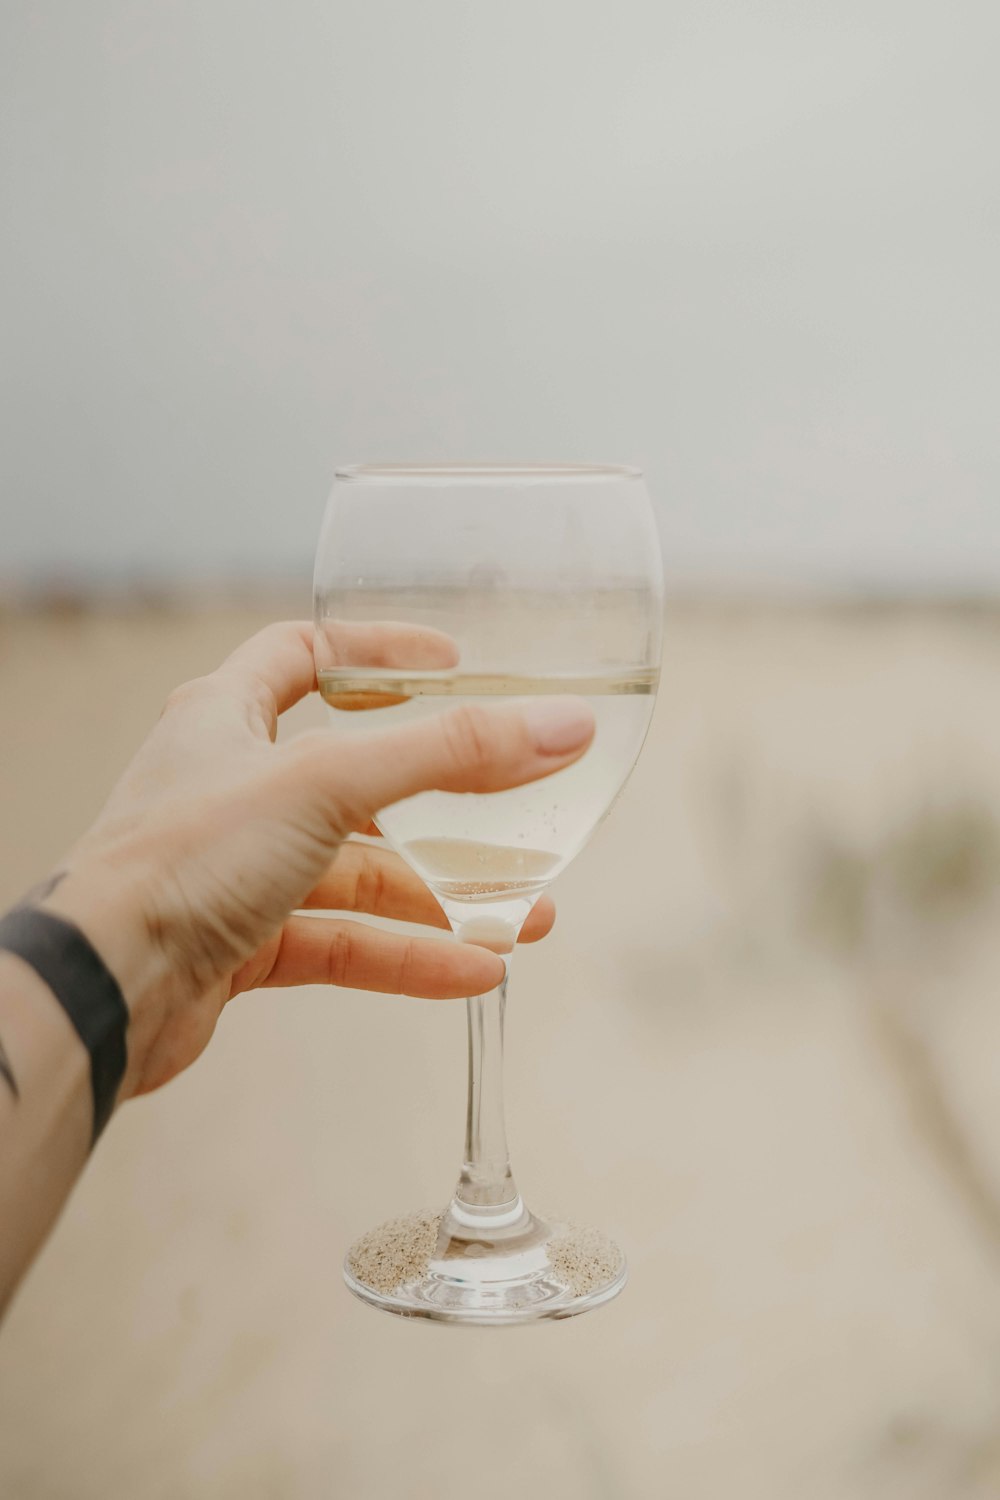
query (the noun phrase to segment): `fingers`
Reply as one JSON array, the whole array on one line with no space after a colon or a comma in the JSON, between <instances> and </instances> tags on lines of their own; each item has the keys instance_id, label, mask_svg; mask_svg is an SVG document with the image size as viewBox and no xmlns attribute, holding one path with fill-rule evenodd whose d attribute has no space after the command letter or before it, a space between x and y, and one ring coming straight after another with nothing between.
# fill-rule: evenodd
<instances>
[{"instance_id":1,"label":"fingers","mask_svg":"<svg viewBox=\"0 0 1000 1500\"><path fill-rule=\"evenodd\" d=\"M423 790L493 792L538 779L573 763L589 745L594 735L594 715L584 700L571 696L534 699L520 706L503 708L468 705L399 728L343 739L322 731L308 733L290 744L278 769L285 791L304 810L318 807L338 834L361 829L380 808Z\"/></svg>"},{"instance_id":2,"label":"fingers","mask_svg":"<svg viewBox=\"0 0 1000 1500\"><path fill-rule=\"evenodd\" d=\"M347 841L342 847L328 873L304 902L304 908L334 911L353 911L447 929L447 920L440 906L427 887L401 857L390 851ZM551 931L556 910L550 898L543 896L536 904L522 928L521 941L536 941Z\"/></svg>"},{"instance_id":3,"label":"fingers","mask_svg":"<svg viewBox=\"0 0 1000 1500\"><path fill-rule=\"evenodd\" d=\"M265 979L258 981L264 987L329 983L337 986L434 999L454 999L484 993L496 987L503 979L504 961L487 950L470 944L431 939L403 937L353 922L292 916L285 924L275 960Z\"/></svg>"},{"instance_id":4,"label":"fingers","mask_svg":"<svg viewBox=\"0 0 1000 1500\"><path fill-rule=\"evenodd\" d=\"M428 627L393 621L358 623L328 619L316 628L315 649L318 669L325 670L340 667L393 668L419 670L446 670L458 665L459 653L455 640L444 632Z\"/></svg>"},{"instance_id":5,"label":"fingers","mask_svg":"<svg viewBox=\"0 0 1000 1500\"><path fill-rule=\"evenodd\" d=\"M225 661L214 676L241 684L250 701L260 706L272 738L278 716L317 687L313 651L313 626L307 621L287 621L269 625L239 646Z\"/></svg>"},{"instance_id":6,"label":"fingers","mask_svg":"<svg viewBox=\"0 0 1000 1500\"><path fill-rule=\"evenodd\" d=\"M327 875L314 889L304 903L305 909L323 909L333 911L353 911L447 929L447 920L440 906L424 883L399 856L389 851L347 841L341 848Z\"/></svg>"},{"instance_id":7,"label":"fingers","mask_svg":"<svg viewBox=\"0 0 1000 1500\"><path fill-rule=\"evenodd\" d=\"M555 922L556 910L554 902L550 896L542 895L535 903L520 932L518 941L528 943L536 942L545 937L551 930Z\"/></svg>"},{"instance_id":8,"label":"fingers","mask_svg":"<svg viewBox=\"0 0 1000 1500\"><path fill-rule=\"evenodd\" d=\"M213 688L221 680L240 685L241 695L260 710L264 728L273 740L278 716L316 688L316 658L321 669L336 666L396 667L417 670L447 669L457 664L459 652L451 637L431 628L395 622L361 624L327 620L316 632L309 621L285 621L268 626L240 645L213 675Z\"/></svg>"},{"instance_id":9,"label":"fingers","mask_svg":"<svg viewBox=\"0 0 1000 1500\"><path fill-rule=\"evenodd\" d=\"M361 623L327 620L317 629L315 647L318 669L394 669L404 674L410 671L445 670L458 664L459 648L450 636L433 628L394 621ZM366 691L359 685L346 680L340 684L342 691L336 691L328 678L324 683L324 698L329 706L344 711L363 711L393 706L406 700L406 696L379 691Z\"/></svg>"}]
</instances>

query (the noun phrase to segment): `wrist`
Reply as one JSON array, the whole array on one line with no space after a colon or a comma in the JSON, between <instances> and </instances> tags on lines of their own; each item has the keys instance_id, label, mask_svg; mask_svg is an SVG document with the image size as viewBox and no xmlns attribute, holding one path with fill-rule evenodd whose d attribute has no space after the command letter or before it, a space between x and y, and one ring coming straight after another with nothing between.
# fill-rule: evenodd
<instances>
[{"instance_id":1,"label":"wrist","mask_svg":"<svg viewBox=\"0 0 1000 1500\"><path fill-rule=\"evenodd\" d=\"M48 892L31 904L75 925L91 945L119 984L129 1015L127 1042L128 1064L119 1097L124 1098L133 1092L141 1071L148 1039L156 1032L170 973L163 953L151 939L140 895L141 882L121 871L94 860L82 860L66 870Z\"/></svg>"}]
</instances>

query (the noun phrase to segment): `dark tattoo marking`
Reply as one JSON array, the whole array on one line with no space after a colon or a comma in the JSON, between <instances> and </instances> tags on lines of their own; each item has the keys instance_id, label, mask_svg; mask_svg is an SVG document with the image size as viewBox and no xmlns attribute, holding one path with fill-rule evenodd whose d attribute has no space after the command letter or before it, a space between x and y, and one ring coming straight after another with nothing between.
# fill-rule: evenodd
<instances>
[{"instance_id":1,"label":"dark tattoo marking","mask_svg":"<svg viewBox=\"0 0 1000 1500\"><path fill-rule=\"evenodd\" d=\"M60 870L31 888L21 899L17 904L20 907L37 905L47 898L66 877L68 871Z\"/></svg>"},{"instance_id":2,"label":"dark tattoo marking","mask_svg":"<svg viewBox=\"0 0 1000 1500\"><path fill-rule=\"evenodd\" d=\"M38 905L46 899L65 878L68 872L64 870L59 870L30 889L15 906L14 910ZM7 1083L16 1101L20 1098L20 1091L8 1055L0 1041L0 1077Z\"/></svg>"},{"instance_id":3,"label":"dark tattoo marking","mask_svg":"<svg viewBox=\"0 0 1000 1500\"><path fill-rule=\"evenodd\" d=\"M17 904L14 910L38 905L48 897L65 878L68 872L64 870L59 870L31 888ZM16 1100L20 1099L20 1092L8 1055L0 1041L0 1076L7 1084Z\"/></svg>"},{"instance_id":4,"label":"dark tattoo marking","mask_svg":"<svg viewBox=\"0 0 1000 1500\"><path fill-rule=\"evenodd\" d=\"M6 1053L1 1041L0 1043L0 1075L8 1084L13 1094L15 1099L19 1099L20 1096L18 1087Z\"/></svg>"}]
</instances>

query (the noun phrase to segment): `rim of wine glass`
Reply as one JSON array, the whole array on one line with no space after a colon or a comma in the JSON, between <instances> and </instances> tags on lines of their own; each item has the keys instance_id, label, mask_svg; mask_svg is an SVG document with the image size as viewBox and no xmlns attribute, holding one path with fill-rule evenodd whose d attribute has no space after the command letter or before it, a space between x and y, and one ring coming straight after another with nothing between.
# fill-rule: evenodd
<instances>
[{"instance_id":1,"label":"rim of wine glass","mask_svg":"<svg viewBox=\"0 0 1000 1500\"><path fill-rule=\"evenodd\" d=\"M334 472L337 480L361 483L425 482L430 483L526 483L575 482L614 479L643 479L642 469L629 465L481 463L446 463L442 464L363 464L340 467Z\"/></svg>"}]
</instances>

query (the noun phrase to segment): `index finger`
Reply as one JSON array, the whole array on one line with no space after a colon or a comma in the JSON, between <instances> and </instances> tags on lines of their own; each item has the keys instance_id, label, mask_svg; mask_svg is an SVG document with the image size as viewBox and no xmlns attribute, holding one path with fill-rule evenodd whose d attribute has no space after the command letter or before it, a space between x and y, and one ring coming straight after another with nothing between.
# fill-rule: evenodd
<instances>
[{"instance_id":1,"label":"index finger","mask_svg":"<svg viewBox=\"0 0 1000 1500\"><path fill-rule=\"evenodd\" d=\"M430 890L397 853L349 840L342 845L331 868L305 899L301 909L348 910L447 929L449 924L442 908ZM554 905L548 896L542 895L526 919L519 938L523 942L537 941L551 930L555 917Z\"/></svg>"},{"instance_id":2,"label":"index finger","mask_svg":"<svg viewBox=\"0 0 1000 1500\"><path fill-rule=\"evenodd\" d=\"M262 713L269 734L273 739L278 716L317 688L314 644L322 657L321 666L334 662L373 665L405 665L417 668L447 668L456 664L458 653L454 642L442 632L401 622L378 622L362 625L328 620L317 634L309 621L287 621L269 625L236 648L218 670L220 674L238 678Z\"/></svg>"},{"instance_id":3,"label":"index finger","mask_svg":"<svg viewBox=\"0 0 1000 1500\"><path fill-rule=\"evenodd\" d=\"M403 621L356 622L329 618L318 624L313 645L320 677L329 670L337 674L363 668L373 670L391 668L401 672L447 670L458 665L459 653L456 642L446 633L429 626ZM344 711L369 710L391 706L406 701L406 695L361 689L348 678L331 691L329 682L323 688L325 701L332 707Z\"/></svg>"},{"instance_id":4,"label":"index finger","mask_svg":"<svg viewBox=\"0 0 1000 1500\"><path fill-rule=\"evenodd\" d=\"M313 649L313 625L307 621L284 621L267 626L235 649L218 670L220 674L238 676L254 696L262 710L272 732L277 717L317 687Z\"/></svg>"}]
</instances>

